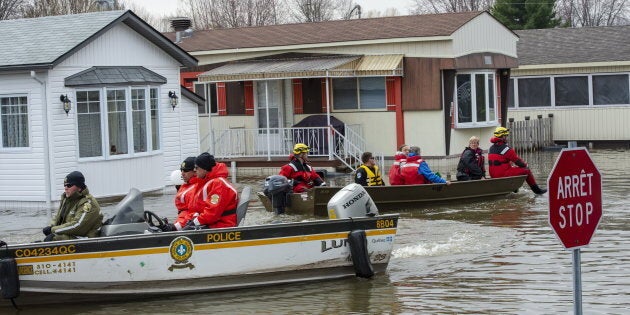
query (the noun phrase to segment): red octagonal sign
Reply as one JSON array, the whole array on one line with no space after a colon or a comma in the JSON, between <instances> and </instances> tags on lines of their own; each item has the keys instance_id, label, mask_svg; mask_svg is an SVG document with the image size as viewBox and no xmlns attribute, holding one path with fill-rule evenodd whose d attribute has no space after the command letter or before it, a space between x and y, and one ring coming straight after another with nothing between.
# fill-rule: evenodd
<instances>
[{"instance_id":1,"label":"red octagonal sign","mask_svg":"<svg viewBox=\"0 0 630 315\"><path fill-rule=\"evenodd\" d=\"M588 245L601 219L602 213L602 186L601 175L591 159L588 151L584 148L574 148L562 150L547 181L549 204L549 224L566 249L569 249Z\"/></svg>"}]
</instances>

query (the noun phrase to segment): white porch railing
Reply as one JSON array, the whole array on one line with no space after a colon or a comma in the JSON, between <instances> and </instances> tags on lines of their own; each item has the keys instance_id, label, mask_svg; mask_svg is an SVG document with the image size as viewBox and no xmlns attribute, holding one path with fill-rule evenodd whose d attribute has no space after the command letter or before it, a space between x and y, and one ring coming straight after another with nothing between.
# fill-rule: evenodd
<instances>
[{"instance_id":1,"label":"white porch railing","mask_svg":"<svg viewBox=\"0 0 630 315\"><path fill-rule=\"evenodd\" d=\"M315 157L327 157L339 160L353 171L361 162L360 158L366 147L365 141L360 134L360 129L355 126L344 125L345 131L343 135L333 127L309 127L245 129L241 128L229 129L215 132L216 136L212 144L208 149L214 148L213 154L218 158L237 158L250 157L265 158L269 160L273 157L286 157L292 150L295 143L305 143L311 148L309 155ZM208 135L202 139L202 143L212 143L212 136Z\"/></svg>"}]
</instances>

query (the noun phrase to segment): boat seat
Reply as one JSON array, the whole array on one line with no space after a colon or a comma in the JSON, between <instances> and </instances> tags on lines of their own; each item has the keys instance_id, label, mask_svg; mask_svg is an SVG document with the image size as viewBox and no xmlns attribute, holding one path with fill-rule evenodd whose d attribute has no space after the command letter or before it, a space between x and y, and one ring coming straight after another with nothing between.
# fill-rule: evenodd
<instances>
[{"instance_id":1,"label":"boat seat","mask_svg":"<svg viewBox=\"0 0 630 315\"><path fill-rule=\"evenodd\" d=\"M238 205L236 210L237 220L237 224L238 226L242 226L244 222L244 220L248 206L251 196L251 187L249 186L244 186L241 192Z\"/></svg>"}]
</instances>

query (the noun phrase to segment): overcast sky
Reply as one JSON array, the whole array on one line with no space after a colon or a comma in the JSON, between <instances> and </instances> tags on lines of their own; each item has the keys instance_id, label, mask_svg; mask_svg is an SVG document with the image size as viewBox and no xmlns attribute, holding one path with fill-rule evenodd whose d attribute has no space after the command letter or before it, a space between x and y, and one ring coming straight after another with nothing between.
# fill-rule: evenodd
<instances>
[{"instance_id":1,"label":"overcast sky","mask_svg":"<svg viewBox=\"0 0 630 315\"><path fill-rule=\"evenodd\" d=\"M140 6L157 17L159 16L166 15L170 12L176 12L180 0L120 0L126 4L131 4L134 6ZM372 10L383 11L391 7L396 7L401 14L407 14L407 10L411 5L411 0L354 0L354 2L360 5L364 13Z\"/></svg>"}]
</instances>

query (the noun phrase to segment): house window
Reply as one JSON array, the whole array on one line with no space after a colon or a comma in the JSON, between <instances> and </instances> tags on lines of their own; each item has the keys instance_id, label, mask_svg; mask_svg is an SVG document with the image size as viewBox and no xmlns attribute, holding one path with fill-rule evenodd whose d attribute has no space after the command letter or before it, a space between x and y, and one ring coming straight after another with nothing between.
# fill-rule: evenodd
<instances>
[{"instance_id":1,"label":"house window","mask_svg":"<svg viewBox=\"0 0 630 315\"><path fill-rule=\"evenodd\" d=\"M534 107L551 106L551 101L550 78L526 78L528 79L518 78L518 107Z\"/></svg>"},{"instance_id":2,"label":"house window","mask_svg":"<svg viewBox=\"0 0 630 315\"><path fill-rule=\"evenodd\" d=\"M29 128L28 119L28 105L27 96L21 95L16 96L6 96L0 97L0 113L1 129L0 134L2 138L2 148L12 148L29 147L29 136L28 132Z\"/></svg>"},{"instance_id":3,"label":"house window","mask_svg":"<svg viewBox=\"0 0 630 315\"><path fill-rule=\"evenodd\" d=\"M593 105L607 105L630 104L629 82L629 78L627 74L620 75L592 75L593 97Z\"/></svg>"},{"instance_id":4,"label":"house window","mask_svg":"<svg viewBox=\"0 0 630 315\"><path fill-rule=\"evenodd\" d=\"M101 119L100 90L94 90L92 91L78 91L76 94L76 98L79 144L79 157L95 157L103 155L102 146Z\"/></svg>"},{"instance_id":5,"label":"house window","mask_svg":"<svg viewBox=\"0 0 630 315\"><path fill-rule=\"evenodd\" d=\"M202 84L204 83L194 83L194 89L195 93L205 99L205 105L198 105L198 112L201 116L201 114L209 114L207 113L216 114L217 112L217 102L216 83Z\"/></svg>"},{"instance_id":6,"label":"house window","mask_svg":"<svg viewBox=\"0 0 630 315\"><path fill-rule=\"evenodd\" d=\"M589 104L588 85L588 76L569 76L567 77L555 77L554 80L555 106L566 106L587 105Z\"/></svg>"},{"instance_id":7,"label":"house window","mask_svg":"<svg viewBox=\"0 0 630 315\"><path fill-rule=\"evenodd\" d=\"M357 110L386 109L385 77L361 77L359 78L341 78L333 79L333 105L335 110Z\"/></svg>"},{"instance_id":8,"label":"house window","mask_svg":"<svg viewBox=\"0 0 630 315\"><path fill-rule=\"evenodd\" d=\"M456 77L457 122L457 127L473 127L481 125L495 125L497 121L496 106L496 96L495 75L491 72L476 72L474 73L459 73Z\"/></svg>"},{"instance_id":9,"label":"house window","mask_svg":"<svg viewBox=\"0 0 630 315\"><path fill-rule=\"evenodd\" d=\"M81 90L76 92L77 105L77 120L79 139L79 154L81 158L133 155L132 154L160 150L159 92L157 88L150 88L128 87L126 88L102 88L90 90Z\"/></svg>"}]
</instances>

